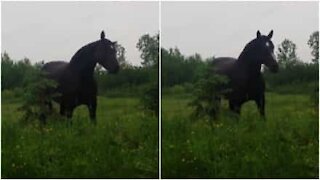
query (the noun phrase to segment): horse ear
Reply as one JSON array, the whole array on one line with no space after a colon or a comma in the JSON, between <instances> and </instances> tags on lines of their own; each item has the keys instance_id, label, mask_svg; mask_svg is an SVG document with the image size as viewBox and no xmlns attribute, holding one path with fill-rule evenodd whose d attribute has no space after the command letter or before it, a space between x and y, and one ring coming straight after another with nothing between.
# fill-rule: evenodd
<instances>
[{"instance_id":1,"label":"horse ear","mask_svg":"<svg viewBox=\"0 0 320 180\"><path fill-rule=\"evenodd\" d=\"M100 37L102 39L106 38L105 37L105 35L104 31L102 31Z\"/></svg>"},{"instance_id":2,"label":"horse ear","mask_svg":"<svg viewBox=\"0 0 320 180\"><path fill-rule=\"evenodd\" d=\"M115 41L111 43L114 45L117 45L117 41Z\"/></svg>"},{"instance_id":3,"label":"horse ear","mask_svg":"<svg viewBox=\"0 0 320 180\"><path fill-rule=\"evenodd\" d=\"M257 38L261 37L261 34L259 30L257 32Z\"/></svg>"},{"instance_id":4,"label":"horse ear","mask_svg":"<svg viewBox=\"0 0 320 180\"><path fill-rule=\"evenodd\" d=\"M268 35L268 38L271 39L273 35L273 31L272 29Z\"/></svg>"}]
</instances>

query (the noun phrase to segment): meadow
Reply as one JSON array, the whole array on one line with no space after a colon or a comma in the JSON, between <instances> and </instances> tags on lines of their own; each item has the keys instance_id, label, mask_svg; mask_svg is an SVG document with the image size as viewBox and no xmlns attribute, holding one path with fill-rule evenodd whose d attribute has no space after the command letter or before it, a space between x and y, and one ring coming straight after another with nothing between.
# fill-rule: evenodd
<instances>
[{"instance_id":1,"label":"meadow","mask_svg":"<svg viewBox=\"0 0 320 180\"><path fill-rule=\"evenodd\" d=\"M227 110L227 102L223 101L223 106L221 114L218 120L211 124L205 119L197 119L190 116L193 110L188 104L193 99L192 95L167 93L162 96L162 172L163 178L318 178L318 168L319 162L318 149L319 145L318 138L319 133L318 126L318 109L312 103L310 96L301 94L287 94L267 93L266 100L266 114L267 118L265 120L260 117L254 102L249 102L244 105L240 117L238 117Z\"/></svg>"},{"instance_id":2,"label":"meadow","mask_svg":"<svg viewBox=\"0 0 320 180\"><path fill-rule=\"evenodd\" d=\"M158 118L154 115L145 112L140 109L139 98L127 97L110 98L98 97L97 120L97 124L95 127L90 121L86 106L79 106L74 113L71 127L66 121L59 118L53 119L49 119L48 124L44 126L40 126L38 120L31 123L23 123L19 120L22 114L17 109L22 103L20 99L8 98L2 93L2 124L1 133L2 137L1 141L2 153L1 151L2 178L158 178Z\"/></svg>"}]
</instances>

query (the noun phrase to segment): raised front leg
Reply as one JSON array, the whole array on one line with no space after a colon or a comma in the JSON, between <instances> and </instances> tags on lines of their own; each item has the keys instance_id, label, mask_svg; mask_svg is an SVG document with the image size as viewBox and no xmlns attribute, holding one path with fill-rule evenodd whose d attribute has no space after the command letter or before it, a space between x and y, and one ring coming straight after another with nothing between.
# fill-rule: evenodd
<instances>
[{"instance_id":1,"label":"raised front leg","mask_svg":"<svg viewBox=\"0 0 320 180\"><path fill-rule=\"evenodd\" d=\"M264 118L265 118L265 96L264 94L262 95L261 96L256 98L255 101L258 108L261 116Z\"/></svg>"}]
</instances>

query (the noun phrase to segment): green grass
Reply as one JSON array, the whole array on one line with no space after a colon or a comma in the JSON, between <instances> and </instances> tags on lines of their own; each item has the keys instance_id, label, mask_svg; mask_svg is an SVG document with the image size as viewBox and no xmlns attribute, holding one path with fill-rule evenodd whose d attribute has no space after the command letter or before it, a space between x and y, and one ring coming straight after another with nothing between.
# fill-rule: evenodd
<instances>
[{"instance_id":1,"label":"green grass","mask_svg":"<svg viewBox=\"0 0 320 180\"><path fill-rule=\"evenodd\" d=\"M2 127L1 131L2 135L2 156L1 160L2 174L2 178L158 178L158 121L157 117L144 113L139 107L139 100L135 98L107 98L99 97L97 113L97 127L90 122L88 112L85 106L78 107L74 113L73 123L70 127L66 121L52 120L43 128L39 127L39 123L22 124L19 120L22 114L16 110L21 102L13 101L2 101Z\"/></svg>"},{"instance_id":2,"label":"green grass","mask_svg":"<svg viewBox=\"0 0 320 180\"><path fill-rule=\"evenodd\" d=\"M242 113L240 118L236 118L235 115L225 110L218 121L213 124L213 128L205 119L191 119L190 115L192 110L187 104L192 100L191 97L172 96L164 95L162 103L162 174L164 178L318 178L318 149L319 145L318 138L318 109L313 107L309 97L304 95L289 95L267 94L266 101L266 111L267 119L264 120L260 118L257 108L253 102L249 102L242 107ZM226 102L224 103L223 109L227 109Z\"/></svg>"}]
</instances>

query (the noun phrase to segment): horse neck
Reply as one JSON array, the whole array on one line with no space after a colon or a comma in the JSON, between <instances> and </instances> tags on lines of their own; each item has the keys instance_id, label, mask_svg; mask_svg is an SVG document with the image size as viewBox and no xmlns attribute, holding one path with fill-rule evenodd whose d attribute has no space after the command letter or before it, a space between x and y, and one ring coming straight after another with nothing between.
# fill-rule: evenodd
<instances>
[{"instance_id":1,"label":"horse neck","mask_svg":"<svg viewBox=\"0 0 320 180\"><path fill-rule=\"evenodd\" d=\"M239 67L239 68L243 69L246 74L251 75L248 77L256 77L261 74L261 64L256 63L254 62L258 62L258 58L252 53L249 51L245 49L240 55L236 63Z\"/></svg>"},{"instance_id":2,"label":"horse neck","mask_svg":"<svg viewBox=\"0 0 320 180\"><path fill-rule=\"evenodd\" d=\"M96 61L93 54L95 46L92 44L90 44L80 49L72 58L69 64L69 68L73 70L73 72L79 73L81 75L89 76L93 76L93 72L97 62Z\"/></svg>"}]
</instances>

